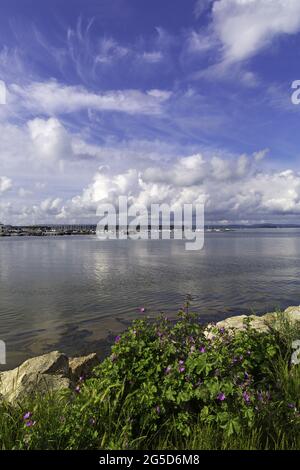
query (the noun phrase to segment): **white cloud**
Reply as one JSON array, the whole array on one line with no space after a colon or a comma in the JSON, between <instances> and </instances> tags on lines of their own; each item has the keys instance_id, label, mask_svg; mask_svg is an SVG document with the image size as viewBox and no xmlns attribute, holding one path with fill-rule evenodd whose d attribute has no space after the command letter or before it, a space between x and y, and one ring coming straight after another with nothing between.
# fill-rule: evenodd
<instances>
[{"instance_id":1,"label":"white cloud","mask_svg":"<svg viewBox=\"0 0 300 470\"><path fill-rule=\"evenodd\" d=\"M98 54L95 59L95 63L106 64L110 64L116 60L121 59L125 57L129 54L129 49L125 47L119 45L114 39L110 38L103 38L100 42L100 50Z\"/></svg>"},{"instance_id":2,"label":"white cloud","mask_svg":"<svg viewBox=\"0 0 300 470\"><path fill-rule=\"evenodd\" d=\"M274 38L282 34L294 34L300 31L300 4L299 0L219 0L214 2L212 12L212 24L214 33L222 43L223 55L223 60L228 64L244 60L254 55L261 49L271 43Z\"/></svg>"},{"instance_id":3,"label":"white cloud","mask_svg":"<svg viewBox=\"0 0 300 470\"><path fill-rule=\"evenodd\" d=\"M71 139L67 132L60 122L55 118L50 118L47 120L37 118L28 122L28 127L34 153L34 154L40 163L56 160L63 160L72 156L73 153L71 145Z\"/></svg>"},{"instance_id":4,"label":"white cloud","mask_svg":"<svg viewBox=\"0 0 300 470\"><path fill-rule=\"evenodd\" d=\"M151 52L144 52L142 55L142 59L147 62L152 63L156 63L161 62L163 58L163 54L159 51L153 51Z\"/></svg>"},{"instance_id":5,"label":"white cloud","mask_svg":"<svg viewBox=\"0 0 300 470\"><path fill-rule=\"evenodd\" d=\"M99 93L93 93L80 86L68 86L62 85L55 81L48 82L34 82L27 86L22 86L14 84L10 86L10 90L13 95L15 105L23 106L27 109L37 113L43 113L47 115L53 115L76 112L86 109L90 109L98 111L109 111L124 112L130 114L159 114L162 110L162 104L170 98L171 92L163 90L156 90L156 94L151 90L147 92L136 90L116 90Z\"/></svg>"},{"instance_id":6,"label":"white cloud","mask_svg":"<svg viewBox=\"0 0 300 470\"><path fill-rule=\"evenodd\" d=\"M109 168L98 171L95 175L92 183L79 195L66 202L58 217L63 218L71 217L78 220L95 216L98 204L104 202L117 203L118 196L127 195L130 202L137 204L168 203L173 206L181 206L186 203L206 202L206 216L208 220L215 220L219 218L237 221L244 220L259 220L277 215L300 214L300 174L291 170L281 172L271 171L267 172L261 170L257 167L258 161L255 157L259 152L251 156L242 155L230 161L220 157L207 157L197 154L179 159L162 170L161 166L155 166L139 171L132 169L114 175Z\"/></svg>"},{"instance_id":7,"label":"white cloud","mask_svg":"<svg viewBox=\"0 0 300 470\"><path fill-rule=\"evenodd\" d=\"M5 176L0 176L0 193L3 193L11 189L12 187L12 180L9 178Z\"/></svg>"}]
</instances>

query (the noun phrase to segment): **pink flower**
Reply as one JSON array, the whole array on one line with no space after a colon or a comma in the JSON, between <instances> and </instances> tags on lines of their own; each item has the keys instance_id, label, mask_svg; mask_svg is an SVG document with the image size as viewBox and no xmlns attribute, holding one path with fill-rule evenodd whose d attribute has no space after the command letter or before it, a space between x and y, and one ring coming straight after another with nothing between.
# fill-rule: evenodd
<instances>
[{"instance_id":1,"label":"pink flower","mask_svg":"<svg viewBox=\"0 0 300 470\"><path fill-rule=\"evenodd\" d=\"M140 313L145 313L146 310L145 307L141 307L140 309Z\"/></svg>"},{"instance_id":2,"label":"pink flower","mask_svg":"<svg viewBox=\"0 0 300 470\"><path fill-rule=\"evenodd\" d=\"M217 400L222 401L226 400L226 397L224 393L222 392L220 392L217 396Z\"/></svg>"}]
</instances>

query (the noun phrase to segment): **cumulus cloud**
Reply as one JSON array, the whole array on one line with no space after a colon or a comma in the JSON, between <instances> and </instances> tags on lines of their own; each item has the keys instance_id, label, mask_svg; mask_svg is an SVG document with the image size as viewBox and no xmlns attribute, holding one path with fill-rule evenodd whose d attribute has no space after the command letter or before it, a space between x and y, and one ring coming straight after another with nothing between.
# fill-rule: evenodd
<instances>
[{"instance_id":1,"label":"cumulus cloud","mask_svg":"<svg viewBox=\"0 0 300 470\"><path fill-rule=\"evenodd\" d=\"M21 98L21 105L33 112L49 115L77 112L81 110L89 109L99 111L109 111L122 112L130 114L146 114L153 115L161 113L162 109L162 104L170 98L172 92L164 90L149 90L145 92L138 90L116 90L100 93L93 93L80 86L68 86L60 84L54 80L47 82L34 82L27 86L23 86L12 84L9 88L12 95L12 99L17 104Z\"/></svg>"},{"instance_id":2,"label":"cumulus cloud","mask_svg":"<svg viewBox=\"0 0 300 470\"><path fill-rule=\"evenodd\" d=\"M71 138L63 126L58 119L54 118L44 119L36 118L28 122L28 127L34 154L39 159L40 163L44 161L63 160L73 155L71 144Z\"/></svg>"},{"instance_id":3,"label":"cumulus cloud","mask_svg":"<svg viewBox=\"0 0 300 470\"><path fill-rule=\"evenodd\" d=\"M141 171L130 169L122 173L112 174L109 168L101 168L95 175L91 184L86 187L83 192L65 203L58 217L64 219L71 217L79 220L85 217L95 216L99 204L106 202L117 204L119 195L126 195L130 203L141 204L149 206L153 203L167 203L174 207L181 207L186 203L205 203L207 220L220 220L225 218L232 221L238 221L247 219L257 221L268 219L276 214L291 214L296 215L300 213L300 174L292 170L280 171L264 171L257 166L259 162L255 157L259 152L250 156L244 155L228 160L219 156L207 157L197 154L177 159L173 164L169 164L163 171L161 167L148 167Z\"/></svg>"},{"instance_id":4,"label":"cumulus cloud","mask_svg":"<svg viewBox=\"0 0 300 470\"><path fill-rule=\"evenodd\" d=\"M9 178L5 176L0 176L0 193L3 193L11 189L12 187L12 180Z\"/></svg>"}]
</instances>

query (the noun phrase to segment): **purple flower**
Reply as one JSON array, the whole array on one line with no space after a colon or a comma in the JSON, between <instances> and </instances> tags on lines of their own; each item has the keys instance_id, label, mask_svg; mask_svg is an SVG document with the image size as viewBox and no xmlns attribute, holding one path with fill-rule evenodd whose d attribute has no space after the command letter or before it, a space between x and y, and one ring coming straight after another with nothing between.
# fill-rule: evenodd
<instances>
[{"instance_id":1,"label":"purple flower","mask_svg":"<svg viewBox=\"0 0 300 470\"><path fill-rule=\"evenodd\" d=\"M169 374L170 370L171 372L172 367L170 365L166 367L168 368L165 369L165 373L166 375Z\"/></svg>"},{"instance_id":2,"label":"purple flower","mask_svg":"<svg viewBox=\"0 0 300 470\"><path fill-rule=\"evenodd\" d=\"M80 387L78 384L75 389L75 390L78 394L80 391Z\"/></svg>"},{"instance_id":3,"label":"purple flower","mask_svg":"<svg viewBox=\"0 0 300 470\"><path fill-rule=\"evenodd\" d=\"M84 377L82 376L79 377L79 382L83 382L84 381Z\"/></svg>"},{"instance_id":4,"label":"purple flower","mask_svg":"<svg viewBox=\"0 0 300 470\"><path fill-rule=\"evenodd\" d=\"M225 331L225 328L223 327L221 327L219 331L221 332L222 335Z\"/></svg>"},{"instance_id":5,"label":"purple flower","mask_svg":"<svg viewBox=\"0 0 300 470\"><path fill-rule=\"evenodd\" d=\"M146 310L145 307L140 307L139 311L140 309L140 313L145 313Z\"/></svg>"},{"instance_id":6,"label":"purple flower","mask_svg":"<svg viewBox=\"0 0 300 470\"><path fill-rule=\"evenodd\" d=\"M290 403L286 406L288 406L288 408L293 409L297 408L296 407L294 403Z\"/></svg>"},{"instance_id":7,"label":"purple flower","mask_svg":"<svg viewBox=\"0 0 300 470\"><path fill-rule=\"evenodd\" d=\"M245 402L248 403L250 402L250 395L246 392L248 391L244 391L243 394L242 393Z\"/></svg>"},{"instance_id":8,"label":"purple flower","mask_svg":"<svg viewBox=\"0 0 300 470\"><path fill-rule=\"evenodd\" d=\"M220 392L217 396L217 400L222 401L226 400L226 397L224 393L222 392Z\"/></svg>"},{"instance_id":9,"label":"purple flower","mask_svg":"<svg viewBox=\"0 0 300 470\"><path fill-rule=\"evenodd\" d=\"M185 371L185 367L183 366L182 365L179 369L179 372L182 373Z\"/></svg>"},{"instance_id":10,"label":"purple flower","mask_svg":"<svg viewBox=\"0 0 300 470\"><path fill-rule=\"evenodd\" d=\"M179 362L179 365L183 365L184 363L183 359L182 361L181 359Z\"/></svg>"},{"instance_id":11,"label":"purple flower","mask_svg":"<svg viewBox=\"0 0 300 470\"><path fill-rule=\"evenodd\" d=\"M26 412L23 416L23 420L28 420L32 415L32 413L28 411L29 412Z\"/></svg>"},{"instance_id":12,"label":"purple flower","mask_svg":"<svg viewBox=\"0 0 300 470\"><path fill-rule=\"evenodd\" d=\"M199 349L200 353L205 353L206 351L205 347L203 346Z\"/></svg>"},{"instance_id":13,"label":"purple flower","mask_svg":"<svg viewBox=\"0 0 300 470\"><path fill-rule=\"evenodd\" d=\"M159 331L158 330L157 335L160 339L163 335L163 333L162 333Z\"/></svg>"},{"instance_id":14,"label":"purple flower","mask_svg":"<svg viewBox=\"0 0 300 470\"><path fill-rule=\"evenodd\" d=\"M27 420L25 424L27 428L28 427L31 427L35 425L36 423L36 422L31 420Z\"/></svg>"},{"instance_id":15,"label":"purple flower","mask_svg":"<svg viewBox=\"0 0 300 470\"><path fill-rule=\"evenodd\" d=\"M249 375L246 371L244 374L245 379L248 379L249 377Z\"/></svg>"},{"instance_id":16,"label":"purple flower","mask_svg":"<svg viewBox=\"0 0 300 470\"><path fill-rule=\"evenodd\" d=\"M118 343L120 341L121 337L119 334L117 337L116 335L115 342L116 343Z\"/></svg>"}]
</instances>

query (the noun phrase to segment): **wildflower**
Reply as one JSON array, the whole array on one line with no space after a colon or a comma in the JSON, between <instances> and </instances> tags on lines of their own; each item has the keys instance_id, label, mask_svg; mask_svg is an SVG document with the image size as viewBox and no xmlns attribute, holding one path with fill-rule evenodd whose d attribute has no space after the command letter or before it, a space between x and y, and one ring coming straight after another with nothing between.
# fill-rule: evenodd
<instances>
[{"instance_id":1,"label":"wildflower","mask_svg":"<svg viewBox=\"0 0 300 470\"><path fill-rule=\"evenodd\" d=\"M203 346L199 349L200 353L205 353L206 351L205 347Z\"/></svg>"},{"instance_id":2,"label":"wildflower","mask_svg":"<svg viewBox=\"0 0 300 470\"><path fill-rule=\"evenodd\" d=\"M166 375L169 374L170 370L171 372L172 367L170 365L166 367L168 368L165 369L165 373Z\"/></svg>"},{"instance_id":3,"label":"wildflower","mask_svg":"<svg viewBox=\"0 0 300 470\"><path fill-rule=\"evenodd\" d=\"M217 396L217 400L222 401L226 400L226 397L224 393L222 392L220 392Z\"/></svg>"},{"instance_id":4,"label":"wildflower","mask_svg":"<svg viewBox=\"0 0 300 470\"><path fill-rule=\"evenodd\" d=\"M140 309L140 313L145 313L146 310L145 307L141 307Z\"/></svg>"},{"instance_id":5,"label":"wildflower","mask_svg":"<svg viewBox=\"0 0 300 470\"><path fill-rule=\"evenodd\" d=\"M222 335L225 331L225 328L223 327L221 327L220 330L219 330Z\"/></svg>"},{"instance_id":6,"label":"wildflower","mask_svg":"<svg viewBox=\"0 0 300 470\"><path fill-rule=\"evenodd\" d=\"M183 366L182 365L179 369L179 372L182 373L185 371L185 367Z\"/></svg>"},{"instance_id":7,"label":"wildflower","mask_svg":"<svg viewBox=\"0 0 300 470\"><path fill-rule=\"evenodd\" d=\"M23 415L23 420L28 420L32 415L33 414L29 411L27 412Z\"/></svg>"},{"instance_id":8,"label":"wildflower","mask_svg":"<svg viewBox=\"0 0 300 470\"><path fill-rule=\"evenodd\" d=\"M288 406L288 408L292 409L296 409L296 405L294 403L290 403L286 406Z\"/></svg>"},{"instance_id":9,"label":"wildflower","mask_svg":"<svg viewBox=\"0 0 300 470\"><path fill-rule=\"evenodd\" d=\"M83 382L84 381L84 377L82 376L79 377L79 382Z\"/></svg>"},{"instance_id":10,"label":"wildflower","mask_svg":"<svg viewBox=\"0 0 300 470\"><path fill-rule=\"evenodd\" d=\"M242 393L245 402L248 403L250 402L250 395L246 392L248 391L244 391L243 394Z\"/></svg>"},{"instance_id":11,"label":"wildflower","mask_svg":"<svg viewBox=\"0 0 300 470\"><path fill-rule=\"evenodd\" d=\"M115 342L116 343L118 343L120 341L121 337L119 334L117 337L116 335Z\"/></svg>"},{"instance_id":12,"label":"wildflower","mask_svg":"<svg viewBox=\"0 0 300 470\"><path fill-rule=\"evenodd\" d=\"M36 423L36 422L31 420L27 420L25 424L26 427L33 427Z\"/></svg>"},{"instance_id":13,"label":"wildflower","mask_svg":"<svg viewBox=\"0 0 300 470\"><path fill-rule=\"evenodd\" d=\"M80 387L78 384L75 389L76 392L79 393L80 393Z\"/></svg>"}]
</instances>

